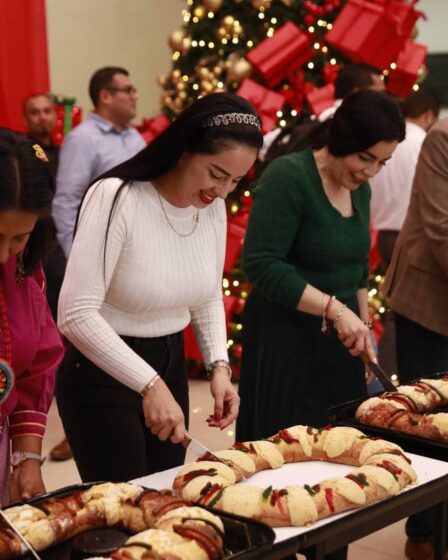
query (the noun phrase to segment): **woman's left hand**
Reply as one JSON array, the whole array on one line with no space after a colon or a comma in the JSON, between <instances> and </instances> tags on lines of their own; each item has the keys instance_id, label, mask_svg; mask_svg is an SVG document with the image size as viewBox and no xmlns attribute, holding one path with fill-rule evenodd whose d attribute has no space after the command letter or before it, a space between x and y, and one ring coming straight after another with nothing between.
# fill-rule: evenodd
<instances>
[{"instance_id":1,"label":"woman's left hand","mask_svg":"<svg viewBox=\"0 0 448 560\"><path fill-rule=\"evenodd\" d=\"M240 401L237 391L229 379L228 372L226 368L219 367L214 370L211 382L211 392L215 400L214 409L214 414L207 419L208 425L212 427L219 427L221 430L230 425L238 416Z\"/></svg>"},{"instance_id":2,"label":"woman's left hand","mask_svg":"<svg viewBox=\"0 0 448 560\"><path fill-rule=\"evenodd\" d=\"M19 466L13 469L10 482L10 502L29 499L34 496L45 492L45 488L41 472L41 466L39 462L33 459L27 459Z\"/></svg>"}]
</instances>

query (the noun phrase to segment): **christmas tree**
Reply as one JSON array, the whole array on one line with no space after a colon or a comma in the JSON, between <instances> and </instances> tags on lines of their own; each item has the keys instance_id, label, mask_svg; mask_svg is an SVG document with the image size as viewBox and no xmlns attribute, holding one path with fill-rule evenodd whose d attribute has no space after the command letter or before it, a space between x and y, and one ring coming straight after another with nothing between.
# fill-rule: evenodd
<instances>
[{"instance_id":1,"label":"christmas tree","mask_svg":"<svg viewBox=\"0 0 448 560\"><path fill-rule=\"evenodd\" d=\"M340 66L350 61L365 62L379 69L387 81L387 89L393 94L403 97L418 87L418 80L424 72L426 47L414 42L416 20L423 15L414 8L415 1L408 0L187 0L183 14L183 28L172 32L167 40L172 50L173 67L168 74L159 77L158 81L163 90L161 100L163 114L153 121L162 127L197 98L218 91L233 91L250 100L259 113L265 133L277 127L285 127L313 117L334 103L334 83ZM250 290L238 262L251 205L251 185L256 177L255 170L247 183L243 183L228 202L229 222L228 245L223 282L224 298L228 323L228 347L234 374L238 377L241 354L242 316L245 300ZM387 310L380 291L382 276L372 252L372 273L369 291L372 316L377 318L377 331L381 330L379 318ZM192 370L197 369L199 356L188 333L186 343Z\"/></svg>"}]
</instances>

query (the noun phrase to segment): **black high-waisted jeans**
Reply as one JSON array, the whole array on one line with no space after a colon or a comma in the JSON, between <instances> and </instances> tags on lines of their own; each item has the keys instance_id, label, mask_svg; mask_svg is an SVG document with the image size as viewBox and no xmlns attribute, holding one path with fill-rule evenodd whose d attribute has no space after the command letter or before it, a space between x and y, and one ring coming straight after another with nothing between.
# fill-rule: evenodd
<instances>
[{"instance_id":1,"label":"black high-waisted jeans","mask_svg":"<svg viewBox=\"0 0 448 560\"><path fill-rule=\"evenodd\" d=\"M172 444L169 440L162 442L146 428L142 407L142 397L116 380L96 366L70 344L58 372L56 392L58 407L66 435L72 449L82 481L126 481L183 464L185 457L185 450L181 444ZM123 336L123 340L142 358L151 365L165 382L184 412L186 424L188 426L189 397L184 358L183 333L149 339Z\"/></svg>"}]
</instances>

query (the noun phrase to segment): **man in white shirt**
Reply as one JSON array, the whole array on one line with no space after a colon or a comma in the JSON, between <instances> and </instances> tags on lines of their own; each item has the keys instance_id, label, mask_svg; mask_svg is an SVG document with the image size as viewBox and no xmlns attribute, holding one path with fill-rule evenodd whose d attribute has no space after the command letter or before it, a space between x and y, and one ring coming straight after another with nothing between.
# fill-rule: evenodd
<instances>
[{"instance_id":1,"label":"man in white shirt","mask_svg":"<svg viewBox=\"0 0 448 560\"><path fill-rule=\"evenodd\" d=\"M404 221L409 203L410 195L417 162L421 147L428 130L436 122L440 110L440 106L437 100L428 90L421 89L410 94L402 103L402 110L406 123L406 139L399 144L391 159L387 164L370 182L372 190L371 215L373 226L378 232L378 249L386 269L390 262L397 237Z\"/></svg>"}]
</instances>

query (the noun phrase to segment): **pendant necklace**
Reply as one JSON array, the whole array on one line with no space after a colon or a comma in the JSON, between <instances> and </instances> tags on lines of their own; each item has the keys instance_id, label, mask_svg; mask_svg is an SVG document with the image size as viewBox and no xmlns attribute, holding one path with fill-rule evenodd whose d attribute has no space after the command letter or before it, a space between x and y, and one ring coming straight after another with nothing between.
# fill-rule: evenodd
<instances>
[{"instance_id":1,"label":"pendant necklace","mask_svg":"<svg viewBox=\"0 0 448 560\"><path fill-rule=\"evenodd\" d=\"M193 229L188 233L182 233L176 230L176 229L171 222L168 216L162 201L162 197L160 195L158 191L157 192L158 198L165 218L169 226L174 233L179 236L185 238L191 236L196 230L198 226L199 220L199 209L196 210L193 216L193 223L194 221Z\"/></svg>"}]
</instances>

